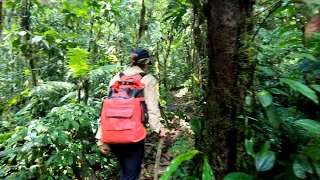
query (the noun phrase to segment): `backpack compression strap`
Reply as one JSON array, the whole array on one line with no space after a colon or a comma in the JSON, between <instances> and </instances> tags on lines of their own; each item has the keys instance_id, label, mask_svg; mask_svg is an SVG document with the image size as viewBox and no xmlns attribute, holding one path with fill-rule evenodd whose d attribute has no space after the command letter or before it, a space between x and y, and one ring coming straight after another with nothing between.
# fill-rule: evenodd
<instances>
[{"instance_id":1,"label":"backpack compression strap","mask_svg":"<svg viewBox=\"0 0 320 180\"><path fill-rule=\"evenodd\" d=\"M122 78L125 74L122 72L119 73L120 79L120 81L117 82L121 85L134 85L134 83L132 82L121 81L121 77ZM141 76L140 81L145 75L146 77L146 73L142 72L140 72L139 75Z\"/></svg>"},{"instance_id":2,"label":"backpack compression strap","mask_svg":"<svg viewBox=\"0 0 320 180\"><path fill-rule=\"evenodd\" d=\"M141 79L147 74L143 72L140 72L139 74L141 77ZM122 72L119 73L120 78L120 80L123 75L126 75Z\"/></svg>"}]
</instances>

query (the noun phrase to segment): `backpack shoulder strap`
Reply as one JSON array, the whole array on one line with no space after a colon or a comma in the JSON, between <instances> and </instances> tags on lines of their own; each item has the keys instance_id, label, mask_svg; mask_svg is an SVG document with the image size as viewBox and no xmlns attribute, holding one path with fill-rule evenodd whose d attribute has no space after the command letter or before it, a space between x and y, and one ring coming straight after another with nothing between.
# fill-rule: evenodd
<instances>
[{"instance_id":1,"label":"backpack shoulder strap","mask_svg":"<svg viewBox=\"0 0 320 180\"><path fill-rule=\"evenodd\" d=\"M122 72L119 73L120 78L121 80L121 77L125 74Z\"/></svg>"},{"instance_id":2,"label":"backpack shoulder strap","mask_svg":"<svg viewBox=\"0 0 320 180\"><path fill-rule=\"evenodd\" d=\"M141 80L145 75L146 77L146 73L144 72L140 72L139 75L141 76Z\"/></svg>"}]
</instances>

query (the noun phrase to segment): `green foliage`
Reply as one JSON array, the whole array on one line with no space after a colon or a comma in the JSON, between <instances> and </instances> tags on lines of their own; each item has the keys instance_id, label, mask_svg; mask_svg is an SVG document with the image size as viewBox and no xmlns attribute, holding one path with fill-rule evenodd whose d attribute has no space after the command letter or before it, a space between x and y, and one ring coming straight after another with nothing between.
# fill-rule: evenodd
<instances>
[{"instance_id":1,"label":"green foliage","mask_svg":"<svg viewBox=\"0 0 320 180\"><path fill-rule=\"evenodd\" d=\"M201 132L201 118L197 117L194 117L190 119L190 126L192 130L195 134L197 136L199 136Z\"/></svg>"},{"instance_id":2,"label":"green foliage","mask_svg":"<svg viewBox=\"0 0 320 180\"><path fill-rule=\"evenodd\" d=\"M202 180L213 180L215 179L213 173L213 172L210 165L209 166L208 158L206 157L204 157L203 169L202 176Z\"/></svg>"},{"instance_id":3,"label":"green foliage","mask_svg":"<svg viewBox=\"0 0 320 180\"><path fill-rule=\"evenodd\" d=\"M275 153L271 151L261 151L263 152L259 152L255 157L255 161L256 169L259 171L266 171L271 169L274 165L276 157L275 158Z\"/></svg>"},{"instance_id":4,"label":"green foliage","mask_svg":"<svg viewBox=\"0 0 320 180\"><path fill-rule=\"evenodd\" d=\"M303 128L309 132L309 133L317 135L320 135L319 129L320 127L320 123L316 121L307 119L300 119L302 120L298 120L294 122L297 125Z\"/></svg>"},{"instance_id":5,"label":"green foliage","mask_svg":"<svg viewBox=\"0 0 320 180\"><path fill-rule=\"evenodd\" d=\"M250 155L254 157L255 155L254 149L254 145L252 141L253 140L249 140L245 139L245 146L247 154Z\"/></svg>"},{"instance_id":6,"label":"green foliage","mask_svg":"<svg viewBox=\"0 0 320 180\"><path fill-rule=\"evenodd\" d=\"M314 91L307 86L303 84L293 80L284 78L279 79L283 82L287 84L293 89L299 92L315 102L315 103L319 104L318 97Z\"/></svg>"},{"instance_id":7,"label":"green foliage","mask_svg":"<svg viewBox=\"0 0 320 180\"><path fill-rule=\"evenodd\" d=\"M299 156L295 157L293 164L293 167L294 173L298 178L302 179L306 179L307 175L307 173L313 173L312 166L306 158L302 156Z\"/></svg>"},{"instance_id":8,"label":"green foliage","mask_svg":"<svg viewBox=\"0 0 320 180\"><path fill-rule=\"evenodd\" d=\"M233 173L229 173L226 177L225 175L224 180L250 180L253 178L248 175L244 173L240 172L231 172Z\"/></svg>"},{"instance_id":9,"label":"green foliage","mask_svg":"<svg viewBox=\"0 0 320 180\"><path fill-rule=\"evenodd\" d=\"M264 91L258 93L257 95L261 104L264 108L266 108L272 104L273 98L272 100L272 95L267 91L264 90Z\"/></svg>"},{"instance_id":10,"label":"green foliage","mask_svg":"<svg viewBox=\"0 0 320 180\"><path fill-rule=\"evenodd\" d=\"M160 180L167 180L169 179L171 174L175 171L182 162L192 159L195 155L199 153L199 151L197 150L193 150L186 153L182 154L181 154L174 159L167 168L165 172L161 177Z\"/></svg>"},{"instance_id":11,"label":"green foliage","mask_svg":"<svg viewBox=\"0 0 320 180\"><path fill-rule=\"evenodd\" d=\"M96 126L97 110L89 106L78 105L74 104L70 104L54 108L44 118L32 120L24 127L18 127L19 130L14 133L16 134L0 145L5 148L0 154L2 163L7 164L3 167L7 170L1 172L2 176L7 176L8 168L12 169L17 168L21 169L22 168L31 172L25 176L31 179L31 177L46 176L50 176L58 178L74 178L76 174L80 174L79 169L76 168L75 163L84 163L89 156L97 153L97 149L92 146L95 142L94 137L93 139ZM91 159L89 166L97 165L101 163L102 156L96 156L95 159ZM92 137L84 141L83 137ZM21 175L25 171L21 171L17 176ZM26 162L22 164L18 162L21 161Z\"/></svg>"},{"instance_id":12,"label":"green foliage","mask_svg":"<svg viewBox=\"0 0 320 180\"><path fill-rule=\"evenodd\" d=\"M92 1L86 0L30 1L29 8L19 1L4 1L2 32L0 39L0 152L1 161L0 179L74 179L79 176L85 179L80 172L92 173L102 179L109 179L118 171L115 159L109 156L102 156L95 144L94 134L96 130L101 98L106 95L109 81L112 76L127 66L129 54L136 44L140 8L135 1ZM316 33L310 38L305 38L303 30L308 21L318 13L320 3L316 0L304 0L300 2L290 1L257 1L254 9L256 26L253 30L256 35L250 45L250 59L254 59L256 68L250 96L247 97L248 115L242 115L246 125L244 146L249 157L243 159L243 169L247 174L236 172L227 175L224 179L320 179L319 150L319 126L320 116L318 103L320 90L320 34ZM156 70L152 71L160 84L161 105L169 107L173 102L171 91L186 86L191 93L188 98L191 104L198 114L189 120L196 137L201 133L201 116L205 115L202 101L205 101L205 90L208 80L206 74L208 73L207 54L197 54L199 48L205 49L206 29L203 13L202 1L191 0L161 1L145 1L146 9L146 21L143 36L137 46L149 49ZM184 153L193 148L188 137L181 137L169 151L174 155ZM212 171L209 165L210 160L205 157L202 166L202 179L213 179ZM189 169L178 168L179 164L188 163L194 155L190 154L183 159L174 163L175 171L171 175L177 172L188 174ZM22 28L22 12L30 12L29 29ZM198 35L202 42L195 43L196 28L200 31ZM180 109L178 114L186 119L190 116ZM78 164L83 165L84 169L79 169ZM31 81L35 78L37 86ZM83 103L84 98L89 98Z\"/></svg>"},{"instance_id":13,"label":"green foliage","mask_svg":"<svg viewBox=\"0 0 320 180\"><path fill-rule=\"evenodd\" d=\"M198 154L202 154L200 151L196 150L192 150L182 154L178 155L177 157L172 160L170 164L167 168L163 175L161 176L160 180L169 180L172 173L177 170L178 166L185 161L187 161L191 159L196 155ZM213 173L213 172L208 162L208 159L206 155L202 155L204 160L202 170L202 179L205 180L213 180L215 179Z\"/></svg>"},{"instance_id":14,"label":"green foliage","mask_svg":"<svg viewBox=\"0 0 320 180\"><path fill-rule=\"evenodd\" d=\"M311 159L315 161L319 161L320 160L320 156L319 152L320 148L320 140L318 140L314 142L306 147L305 151L306 155L310 157Z\"/></svg>"},{"instance_id":15,"label":"green foliage","mask_svg":"<svg viewBox=\"0 0 320 180\"><path fill-rule=\"evenodd\" d=\"M74 49L69 49L68 52L67 56L69 60L68 63L68 67L69 71L73 74L75 78L80 77L85 77L87 74L92 68L92 67L89 63L89 57L90 53L87 51L82 49L76 48L72 48Z\"/></svg>"}]
</instances>

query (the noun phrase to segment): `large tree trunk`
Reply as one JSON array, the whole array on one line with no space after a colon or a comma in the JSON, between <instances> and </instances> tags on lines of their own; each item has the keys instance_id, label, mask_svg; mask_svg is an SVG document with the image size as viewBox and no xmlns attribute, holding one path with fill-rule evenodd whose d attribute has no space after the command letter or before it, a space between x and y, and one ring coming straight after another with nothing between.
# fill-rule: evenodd
<instances>
[{"instance_id":1,"label":"large tree trunk","mask_svg":"<svg viewBox=\"0 0 320 180\"><path fill-rule=\"evenodd\" d=\"M207 154L211 165L215 173L218 180L222 179L227 173L241 169L241 164L240 162L243 157L243 129L244 123L242 119L237 118L237 116L244 113L243 108L246 90L249 88L252 81L252 72L253 74L252 62L248 56L246 45L240 44L240 40L244 40L247 29L248 22L246 21L251 9L253 2L249 0L226 0L222 1L212 0L208 0L206 16L208 25L207 40L207 47L209 60L208 65L209 72L208 76L207 95L207 99L205 117L201 123L202 132L198 140L198 148Z\"/></svg>"}]
</instances>

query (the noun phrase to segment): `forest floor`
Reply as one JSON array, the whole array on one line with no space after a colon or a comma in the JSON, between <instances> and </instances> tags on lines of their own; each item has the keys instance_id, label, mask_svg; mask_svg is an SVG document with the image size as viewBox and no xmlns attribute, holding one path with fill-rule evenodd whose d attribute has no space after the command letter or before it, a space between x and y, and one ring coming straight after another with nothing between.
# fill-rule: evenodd
<instances>
[{"instance_id":1,"label":"forest floor","mask_svg":"<svg viewBox=\"0 0 320 180\"><path fill-rule=\"evenodd\" d=\"M166 116L169 124L171 128L167 134L163 141L162 152L159 165L158 174L162 175L174 157L191 149L194 147L194 141L192 137L193 132L191 130L189 125L188 118L192 116L192 112L190 112L185 116L190 108L186 103L188 101L187 97L189 93L186 89L182 89L178 91L171 92L173 99L172 103L167 110L169 112ZM152 180L154 176L155 166L155 162L159 141L160 139L158 135L153 133L146 139L146 145L144 161L142 165L142 169L140 179L143 180Z\"/></svg>"}]
</instances>

